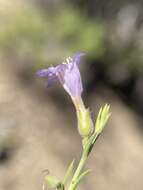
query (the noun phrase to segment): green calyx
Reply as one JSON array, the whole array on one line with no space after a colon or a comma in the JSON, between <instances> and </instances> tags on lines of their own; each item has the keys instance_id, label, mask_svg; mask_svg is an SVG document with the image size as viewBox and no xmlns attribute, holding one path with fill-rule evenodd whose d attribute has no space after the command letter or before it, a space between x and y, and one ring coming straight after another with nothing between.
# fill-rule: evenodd
<instances>
[{"instance_id":1,"label":"green calyx","mask_svg":"<svg viewBox=\"0 0 143 190\"><path fill-rule=\"evenodd\" d=\"M83 138L88 137L93 131L93 124L90 114L89 110L85 108L86 109L79 109L75 110L77 111L78 127L78 130L80 134Z\"/></svg>"}]
</instances>

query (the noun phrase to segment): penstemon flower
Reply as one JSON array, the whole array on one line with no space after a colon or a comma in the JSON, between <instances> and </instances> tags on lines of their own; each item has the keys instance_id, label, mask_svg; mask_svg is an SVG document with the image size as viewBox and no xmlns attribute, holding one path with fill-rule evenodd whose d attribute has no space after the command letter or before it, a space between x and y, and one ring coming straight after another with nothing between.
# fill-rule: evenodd
<instances>
[{"instance_id":1,"label":"penstemon flower","mask_svg":"<svg viewBox=\"0 0 143 190\"><path fill-rule=\"evenodd\" d=\"M82 85L81 76L78 67L79 62L80 64L80 58L85 54L83 53L77 53L72 57L68 57L65 62L62 63L54 67L50 67L46 69L42 69L37 72L37 76L42 77L48 77L48 86L49 86L55 81L59 81L65 90L66 90L73 100L78 100L82 97L81 96L83 89Z\"/></svg>"},{"instance_id":2,"label":"penstemon flower","mask_svg":"<svg viewBox=\"0 0 143 190\"><path fill-rule=\"evenodd\" d=\"M85 175L86 176L89 172L89 170L83 172L83 167L96 141L98 136L100 135L103 129L107 122L110 115L109 110L109 105L106 104L103 108L101 108L99 112L95 123L95 128L93 122L90 115L89 109L85 108L81 95L82 95L83 88L82 83L81 76L78 67L79 62L80 64L80 58L85 54L83 53L78 53L73 56L66 59L66 61L54 67L51 67L37 71L36 75L40 77L48 77L48 86L52 85L53 82L58 81L63 87L70 96L73 102L76 109L76 113L78 122L78 131L82 138L83 151L82 154L81 159L77 168L73 176L69 186L68 190L76 190L78 185ZM45 182L47 186L51 189L64 190L70 175L72 174L74 161L72 162L67 170L63 180L61 181L54 176L49 175L45 176Z\"/></svg>"}]
</instances>

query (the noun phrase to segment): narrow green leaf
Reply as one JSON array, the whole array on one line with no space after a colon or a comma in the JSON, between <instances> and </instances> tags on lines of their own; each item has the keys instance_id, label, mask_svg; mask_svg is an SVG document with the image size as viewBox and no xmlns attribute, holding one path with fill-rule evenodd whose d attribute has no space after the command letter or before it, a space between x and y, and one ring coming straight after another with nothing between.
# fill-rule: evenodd
<instances>
[{"instance_id":1,"label":"narrow green leaf","mask_svg":"<svg viewBox=\"0 0 143 190\"><path fill-rule=\"evenodd\" d=\"M72 174L75 160L73 160L69 166L64 177L63 182L64 185L67 183Z\"/></svg>"},{"instance_id":2,"label":"narrow green leaf","mask_svg":"<svg viewBox=\"0 0 143 190\"><path fill-rule=\"evenodd\" d=\"M105 106L100 108L96 121L95 128L95 132L96 134L100 134L105 126L110 116L110 111L109 113L110 105L106 104L105 105Z\"/></svg>"},{"instance_id":3,"label":"narrow green leaf","mask_svg":"<svg viewBox=\"0 0 143 190\"><path fill-rule=\"evenodd\" d=\"M85 176L91 172L91 170L86 170L88 171L83 172L77 179L75 182L75 184L73 188L73 190L77 190L76 189L78 185Z\"/></svg>"}]
</instances>

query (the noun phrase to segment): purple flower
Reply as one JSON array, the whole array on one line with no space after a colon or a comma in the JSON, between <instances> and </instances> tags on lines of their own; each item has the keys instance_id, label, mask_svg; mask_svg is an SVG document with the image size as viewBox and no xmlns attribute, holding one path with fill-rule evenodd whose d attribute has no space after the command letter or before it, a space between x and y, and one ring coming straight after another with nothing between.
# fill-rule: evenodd
<instances>
[{"instance_id":1,"label":"purple flower","mask_svg":"<svg viewBox=\"0 0 143 190\"><path fill-rule=\"evenodd\" d=\"M46 69L39 70L36 74L40 77L48 77L48 86L49 86L55 81L59 81L72 98L73 99L79 99L81 96L83 90L81 78L80 73L78 67L78 65L80 61L81 56L85 55L83 54L85 53L77 53L72 57L68 57L65 62L62 63L54 67L50 67Z\"/></svg>"}]
</instances>

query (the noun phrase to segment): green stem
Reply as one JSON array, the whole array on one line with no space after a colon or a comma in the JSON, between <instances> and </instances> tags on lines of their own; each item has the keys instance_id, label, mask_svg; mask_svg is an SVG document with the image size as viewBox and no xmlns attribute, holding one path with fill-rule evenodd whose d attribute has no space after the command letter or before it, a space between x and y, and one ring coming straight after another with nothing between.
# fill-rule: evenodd
<instances>
[{"instance_id":1,"label":"green stem","mask_svg":"<svg viewBox=\"0 0 143 190\"><path fill-rule=\"evenodd\" d=\"M68 190L76 190L77 185L79 176L80 176L85 163L93 147L93 146L99 135L100 134L93 133L93 135L87 140L86 141L84 147L83 145L83 150L81 158L78 166L74 174L70 184Z\"/></svg>"},{"instance_id":2,"label":"green stem","mask_svg":"<svg viewBox=\"0 0 143 190\"><path fill-rule=\"evenodd\" d=\"M84 149L83 152L78 166L71 181L70 185L68 189L69 190L75 190L77 180L79 176L80 175L84 165L87 159L87 155Z\"/></svg>"}]
</instances>

